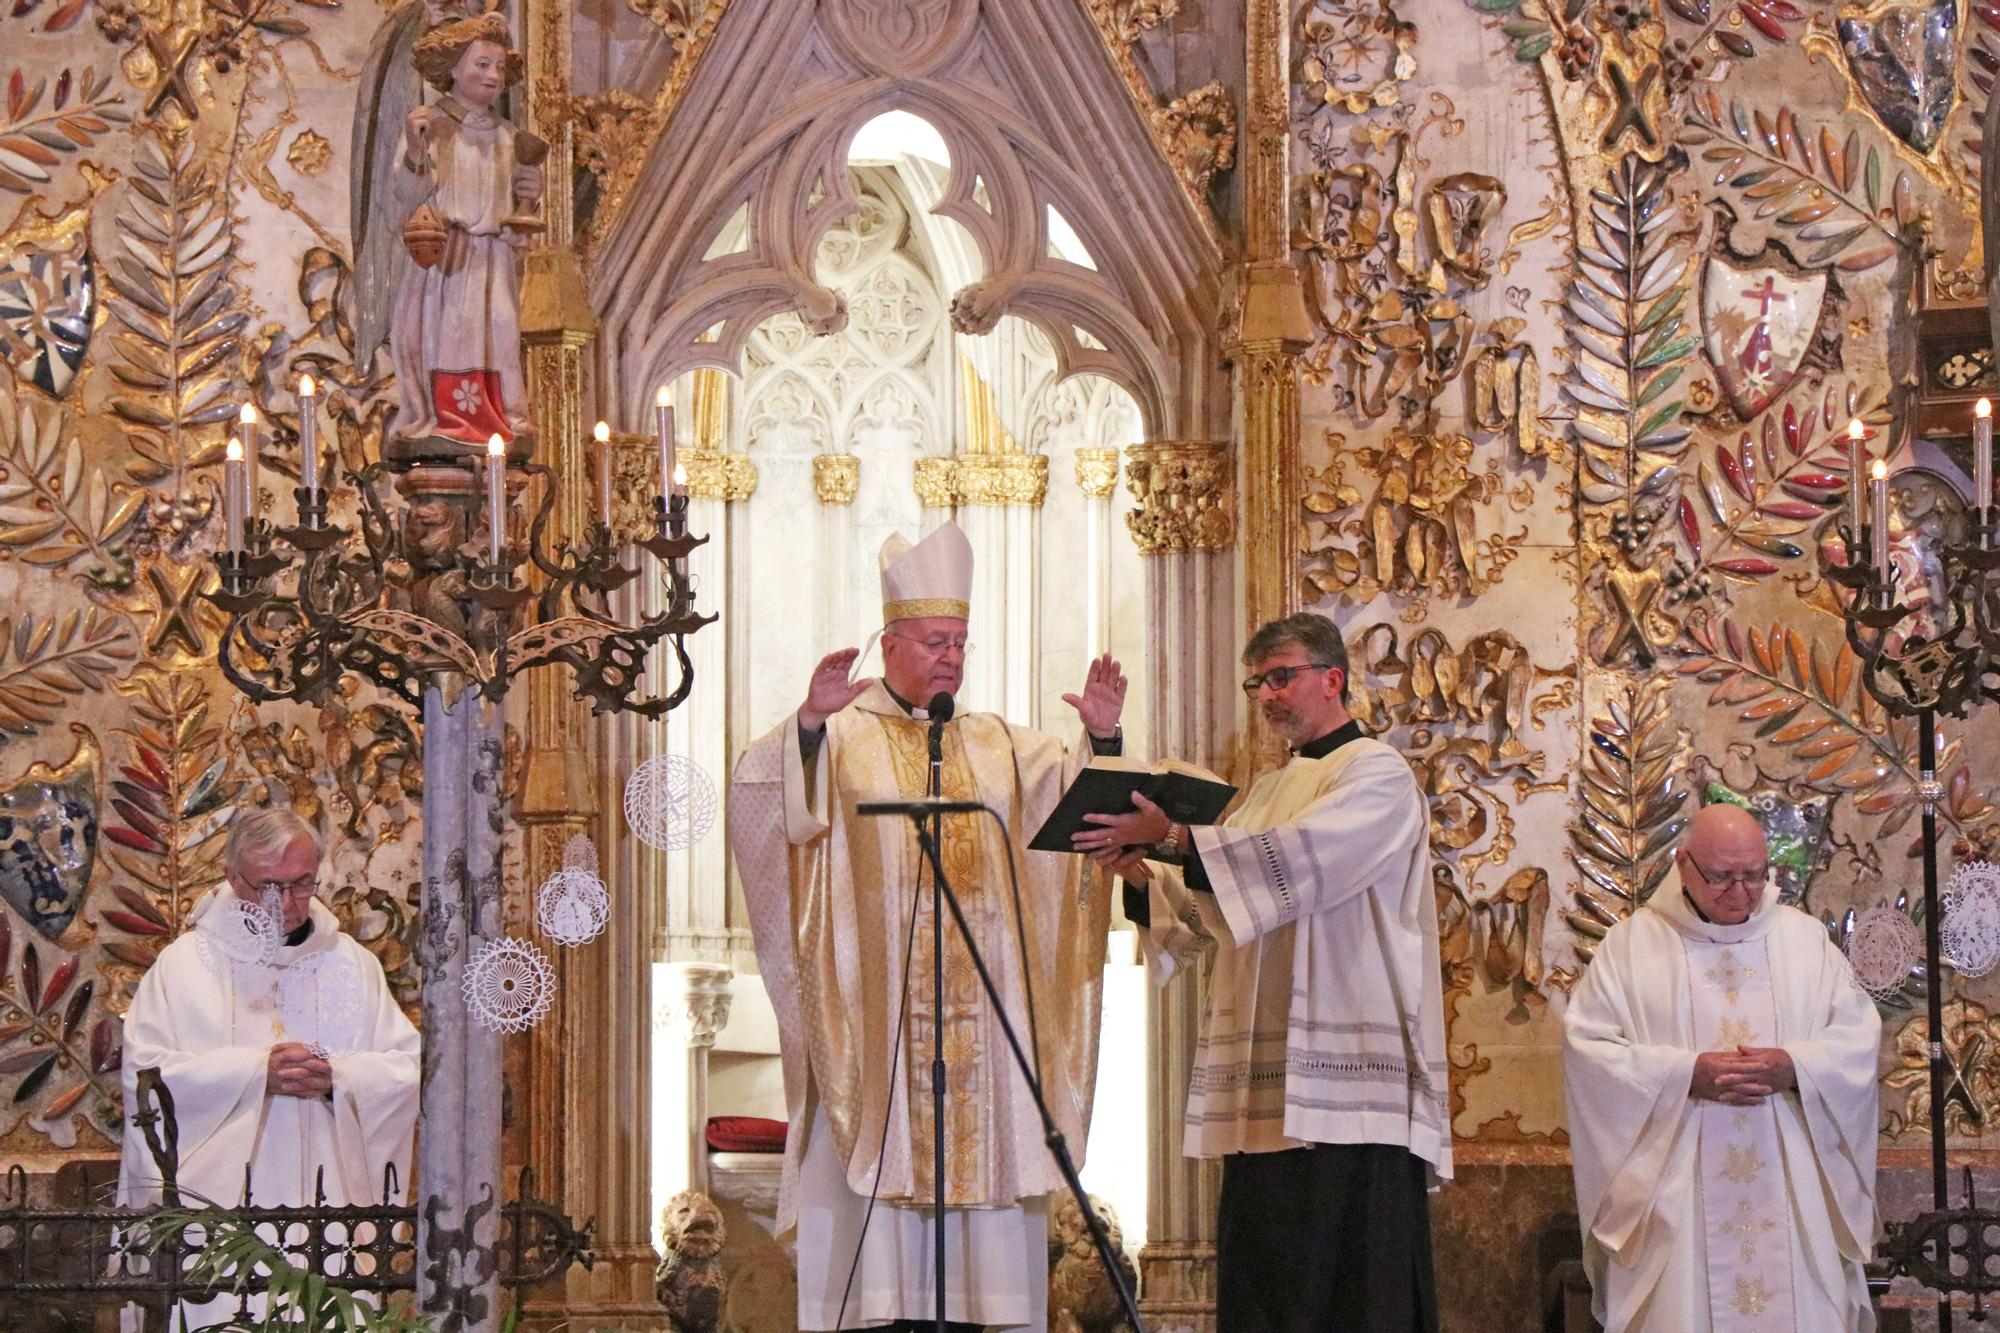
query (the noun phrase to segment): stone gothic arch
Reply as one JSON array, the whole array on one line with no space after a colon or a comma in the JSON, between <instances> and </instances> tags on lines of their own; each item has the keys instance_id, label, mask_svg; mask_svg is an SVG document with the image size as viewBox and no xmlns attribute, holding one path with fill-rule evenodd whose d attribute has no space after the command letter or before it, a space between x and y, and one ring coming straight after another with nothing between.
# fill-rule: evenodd
<instances>
[{"instance_id":1,"label":"stone gothic arch","mask_svg":"<svg viewBox=\"0 0 2000 1333\"><path fill-rule=\"evenodd\" d=\"M1217 344L1225 256L1157 147L1080 0L898 0L775 0L730 6L674 115L662 131L593 266L601 398L627 420L645 420L654 386L698 366L740 372L746 340L768 315L794 310L814 332L836 331L848 316L841 296L814 279L814 255L825 231L859 206L844 169L855 132L883 111L908 110L934 125L950 149L952 169L935 213L961 223L976 245L985 273L952 295L951 320L960 333L984 333L1009 313L1035 321L1055 345L1060 376L1093 371L1125 387L1139 404L1149 439L1213 439L1227 436L1228 386ZM1097 268L1054 257L1047 230L1051 207L1069 220ZM717 254L716 238L747 215L745 241Z\"/></svg>"}]
</instances>

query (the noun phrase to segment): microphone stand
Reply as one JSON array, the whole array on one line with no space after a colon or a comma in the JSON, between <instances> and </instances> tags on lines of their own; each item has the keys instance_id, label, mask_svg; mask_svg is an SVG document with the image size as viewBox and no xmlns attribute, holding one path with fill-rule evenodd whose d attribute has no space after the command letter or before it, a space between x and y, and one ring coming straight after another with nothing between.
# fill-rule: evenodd
<instances>
[{"instance_id":1,"label":"microphone stand","mask_svg":"<svg viewBox=\"0 0 2000 1333\"><path fill-rule=\"evenodd\" d=\"M1044 1131L1044 1140L1085 1220L1100 1262L1116 1290L1124 1317L1134 1333L1145 1333L1135 1300L1114 1257L1106 1229L1088 1199L1064 1135L1057 1127L1033 1063L1024 1050L942 865L938 829L942 814L911 813L920 849L930 865L933 878L936 1024L934 1028L934 1161L935 1165L937 1333L945 1333L943 1198L943 1094L941 916L934 907L939 898L949 909L1016 1063L1035 1103ZM940 733L933 726L932 784L938 783Z\"/></svg>"},{"instance_id":2,"label":"microphone stand","mask_svg":"<svg viewBox=\"0 0 2000 1333\"><path fill-rule=\"evenodd\" d=\"M934 1258L935 1333L948 1333L946 1280L945 1183L945 1118L947 1068L944 1054L943 1029L945 1024L942 911L940 903L941 863L935 855L930 858L933 869L933 1050L932 1071L934 1211L933 1222ZM935 800L942 797L942 730L946 717L931 716L928 739L928 795ZM933 847L941 836L941 814L936 813L913 816L920 848Z\"/></svg>"}]
</instances>

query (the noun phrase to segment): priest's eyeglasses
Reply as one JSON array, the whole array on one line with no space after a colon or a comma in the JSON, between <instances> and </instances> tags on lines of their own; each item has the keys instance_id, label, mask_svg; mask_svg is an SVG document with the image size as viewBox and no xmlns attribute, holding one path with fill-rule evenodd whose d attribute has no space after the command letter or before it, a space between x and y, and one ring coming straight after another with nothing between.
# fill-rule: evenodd
<instances>
[{"instance_id":1,"label":"priest's eyeglasses","mask_svg":"<svg viewBox=\"0 0 2000 1333\"><path fill-rule=\"evenodd\" d=\"M1247 677L1240 684L1246 696L1254 699L1267 682L1274 690L1281 691L1287 688L1294 678L1308 671L1332 669L1333 664L1315 662L1299 665L1274 667L1262 673Z\"/></svg>"},{"instance_id":2,"label":"priest's eyeglasses","mask_svg":"<svg viewBox=\"0 0 2000 1333\"><path fill-rule=\"evenodd\" d=\"M1710 872L1690 855L1687 859L1705 883L1718 887L1738 886L1753 887L1763 884L1769 875L1769 865L1748 870L1719 872Z\"/></svg>"},{"instance_id":3,"label":"priest's eyeglasses","mask_svg":"<svg viewBox=\"0 0 2000 1333\"><path fill-rule=\"evenodd\" d=\"M316 893L319 883L318 872L288 881L266 881L258 885L259 890L274 890L287 896L301 896Z\"/></svg>"},{"instance_id":4,"label":"priest's eyeglasses","mask_svg":"<svg viewBox=\"0 0 2000 1333\"><path fill-rule=\"evenodd\" d=\"M899 633L884 631L883 638L893 637L911 643L932 657L941 657L955 649L962 655L970 655L973 646L965 635L920 639Z\"/></svg>"}]
</instances>

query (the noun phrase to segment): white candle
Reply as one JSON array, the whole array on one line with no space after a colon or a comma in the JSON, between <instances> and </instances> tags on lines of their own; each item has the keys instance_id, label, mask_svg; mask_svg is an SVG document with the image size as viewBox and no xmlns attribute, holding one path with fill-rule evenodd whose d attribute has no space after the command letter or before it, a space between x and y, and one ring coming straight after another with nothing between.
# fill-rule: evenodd
<instances>
[{"instance_id":1,"label":"white candle","mask_svg":"<svg viewBox=\"0 0 2000 1333\"><path fill-rule=\"evenodd\" d=\"M656 424L660 457L661 494L664 499L673 495L673 481L677 471L674 409L672 401L671 385L662 384L656 392Z\"/></svg>"},{"instance_id":2,"label":"white candle","mask_svg":"<svg viewBox=\"0 0 2000 1333\"><path fill-rule=\"evenodd\" d=\"M1858 419L1851 419L1848 429L1848 523L1852 542L1861 542L1865 518L1862 459L1864 452L1864 427Z\"/></svg>"},{"instance_id":3,"label":"white candle","mask_svg":"<svg viewBox=\"0 0 2000 1333\"><path fill-rule=\"evenodd\" d=\"M239 411L239 425L245 464L245 520L254 516L259 500L259 452L257 434L258 413L254 406L246 402Z\"/></svg>"},{"instance_id":4,"label":"white candle","mask_svg":"<svg viewBox=\"0 0 2000 1333\"><path fill-rule=\"evenodd\" d=\"M673 468L671 476L671 496L684 496L687 488L687 476L683 466L676 462Z\"/></svg>"},{"instance_id":5,"label":"white candle","mask_svg":"<svg viewBox=\"0 0 2000 1333\"><path fill-rule=\"evenodd\" d=\"M487 445L487 472L489 519L489 561L496 566L500 565L505 505L505 472L504 443L496 432L490 436Z\"/></svg>"},{"instance_id":6,"label":"white candle","mask_svg":"<svg viewBox=\"0 0 2000 1333\"><path fill-rule=\"evenodd\" d=\"M309 373L301 376L298 389L301 460L301 484L309 499L316 495L319 488L319 466L316 433L317 386Z\"/></svg>"},{"instance_id":7,"label":"white candle","mask_svg":"<svg viewBox=\"0 0 2000 1333\"><path fill-rule=\"evenodd\" d=\"M1983 397L1976 403L1973 435L1974 487L1974 501L1982 523L1986 520L1987 512L1993 501L1992 410L1991 401Z\"/></svg>"},{"instance_id":8,"label":"white candle","mask_svg":"<svg viewBox=\"0 0 2000 1333\"><path fill-rule=\"evenodd\" d=\"M1886 462L1878 459L1872 465L1872 497L1873 521L1872 562L1879 578L1885 583L1892 582L1889 561L1890 511L1888 493L1888 470Z\"/></svg>"},{"instance_id":9,"label":"white candle","mask_svg":"<svg viewBox=\"0 0 2000 1333\"><path fill-rule=\"evenodd\" d=\"M244 451L240 440L232 435L226 443L223 486L223 497L227 550L232 555L240 554L243 546L244 511L243 507Z\"/></svg>"},{"instance_id":10,"label":"white candle","mask_svg":"<svg viewBox=\"0 0 2000 1333\"><path fill-rule=\"evenodd\" d=\"M593 432L596 445L597 480L601 523L609 530L612 524L613 504L612 466L613 452L608 423L600 420L596 424Z\"/></svg>"}]
</instances>

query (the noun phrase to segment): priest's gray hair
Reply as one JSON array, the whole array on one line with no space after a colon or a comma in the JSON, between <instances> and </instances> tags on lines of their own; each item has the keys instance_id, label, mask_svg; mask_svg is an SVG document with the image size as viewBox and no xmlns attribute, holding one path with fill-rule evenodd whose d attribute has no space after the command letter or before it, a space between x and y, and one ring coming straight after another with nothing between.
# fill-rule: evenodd
<instances>
[{"instance_id":1,"label":"priest's gray hair","mask_svg":"<svg viewBox=\"0 0 2000 1333\"><path fill-rule=\"evenodd\" d=\"M240 811L231 822L225 850L225 867L231 871L237 871L246 857L269 859L302 835L311 839L318 850L322 844L314 827L288 807L273 806Z\"/></svg>"},{"instance_id":2,"label":"priest's gray hair","mask_svg":"<svg viewBox=\"0 0 2000 1333\"><path fill-rule=\"evenodd\" d=\"M1338 627L1329 618L1316 613L1306 612L1283 617L1266 623L1251 636L1242 654L1242 662L1249 666L1287 648L1297 647L1313 661L1342 669L1341 696L1343 705L1347 702L1350 671L1347 649Z\"/></svg>"}]
</instances>

